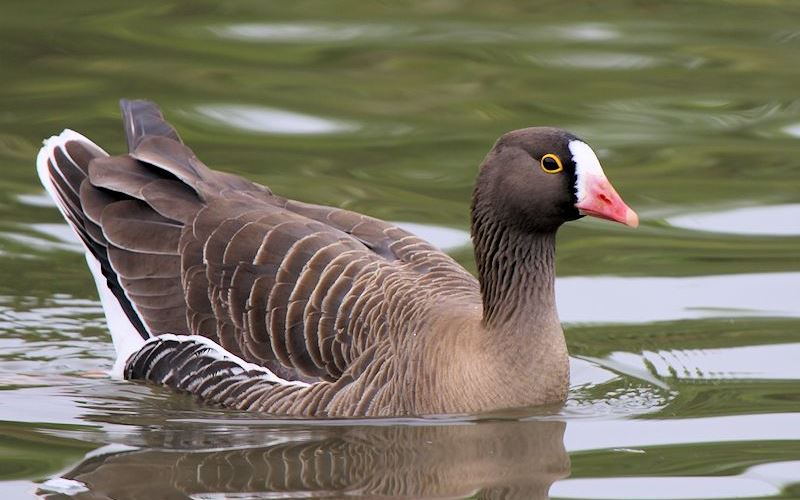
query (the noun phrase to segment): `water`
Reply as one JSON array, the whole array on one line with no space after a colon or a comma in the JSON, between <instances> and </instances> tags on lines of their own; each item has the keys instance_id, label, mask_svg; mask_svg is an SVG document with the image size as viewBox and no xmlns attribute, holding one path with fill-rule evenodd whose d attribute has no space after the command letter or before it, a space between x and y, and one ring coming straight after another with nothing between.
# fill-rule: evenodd
<instances>
[{"instance_id":1,"label":"water","mask_svg":"<svg viewBox=\"0 0 800 500\"><path fill-rule=\"evenodd\" d=\"M321 498L391 496L409 498L571 498L800 498L800 115L800 6L791 1L601 2L476 2L449 0L406 2L139 2L129 7L94 1L52 3L33 0L4 5L0 25L0 363L0 497L107 498ZM479 417L390 421L286 421L199 406L191 398L106 378L114 353L91 281L78 248L35 178L33 163L40 140L69 125L115 153L125 148L116 105L119 97L147 97L159 102L184 138L209 165L248 176L289 197L340 206L408 224L474 270L467 238L469 198L476 168L496 137L505 131L531 125L560 125L582 135L595 147L615 187L643 219L638 231L589 219L564 227L558 238L558 302L573 360L572 387L567 405Z\"/></svg>"}]
</instances>

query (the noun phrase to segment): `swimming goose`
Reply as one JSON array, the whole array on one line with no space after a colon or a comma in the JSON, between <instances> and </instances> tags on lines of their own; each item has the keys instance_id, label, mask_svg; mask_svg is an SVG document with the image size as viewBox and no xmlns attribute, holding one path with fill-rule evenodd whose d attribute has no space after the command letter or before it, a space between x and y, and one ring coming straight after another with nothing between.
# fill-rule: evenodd
<instances>
[{"instance_id":1,"label":"swimming goose","mask_svg":"<svg viewBox=\"0 0 800 500\"><path fill-rule=\"evenodd\" d=\"M239 176L211 170L194 155L152 102L122 100L121 105L129 152L112 157L84 136L68 129L46 141L37 158L38 175L62 214L85 246L87 262L95 280L118 357L111 375L161 385L192 394L211 404L281 415L321 417L426 415L472 413L558 402L566 398L569 375L567 350L554 299L554 258L556 230L564 223L588 214L636 227L639 219L610 185L592 148L574 135L556 128L528 128L507 133L497 141L480 166L471 206L473 240L478 280L437 248L396 225L346 210L289 200Z\"/></svg>"}]
</instances>

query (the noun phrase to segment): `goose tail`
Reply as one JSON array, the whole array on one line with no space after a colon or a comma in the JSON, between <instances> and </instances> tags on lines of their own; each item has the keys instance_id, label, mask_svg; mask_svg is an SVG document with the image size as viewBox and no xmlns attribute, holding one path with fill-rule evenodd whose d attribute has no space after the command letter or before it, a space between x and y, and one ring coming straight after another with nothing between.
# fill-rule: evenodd
<instances>
[{"instance_id":1,"label":"goose tail","mask_svg":"<svg viewBox=\"0 0 800 500\"><path fill-rule=\"evenodd\" d=\"M89 164L96 159L109 157L107 153L89 139L74 131L66 129L59 135L46 139L37 157L37 171L42 184L55 203L64 218L84 245L86 261L95 281L117 355L117 359L111 372L112 377L122 378L125 363L132 354L140 349L151 335L141 320L134 303L127 295L121 284L121 278L111 265L108 250L108 243L99 224L99 220L94 220L87 209L90 201L87 196ZM98 191L95 196L104 195Z\"/></svg>"}]
</instances>

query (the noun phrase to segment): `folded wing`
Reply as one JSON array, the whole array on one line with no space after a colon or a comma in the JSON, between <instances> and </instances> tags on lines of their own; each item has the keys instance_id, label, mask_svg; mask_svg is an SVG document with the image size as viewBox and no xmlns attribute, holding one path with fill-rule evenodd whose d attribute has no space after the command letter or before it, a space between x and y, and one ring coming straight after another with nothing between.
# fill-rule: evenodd
<instances>
[{"instance_id":1,"label":"folded wing","mask_svg":"<svg viewBox=\"0 0 800 500\"><path fill-rule=\"evenodd\" d=\"M292 201L273 195L269 189L234 175L215 171L204 165L183 143L155 105L146 101L121 101L130 154L111 157L78 134L62 136L50 146L46 173L53 181L60 208L98 262L109 286L136 330L144 339L165 333L202 335L215 341L234 355L266 367L283 379L304 381L335 380L370 346L366 339L358 336L359 326L370 321L369 336L381 336L381 316L390 304L381 283L400 267L407 273L446 275L473 288L475 280L453 261L426 242L389 223L344 210Z\"/></svg>"}]
</instances>

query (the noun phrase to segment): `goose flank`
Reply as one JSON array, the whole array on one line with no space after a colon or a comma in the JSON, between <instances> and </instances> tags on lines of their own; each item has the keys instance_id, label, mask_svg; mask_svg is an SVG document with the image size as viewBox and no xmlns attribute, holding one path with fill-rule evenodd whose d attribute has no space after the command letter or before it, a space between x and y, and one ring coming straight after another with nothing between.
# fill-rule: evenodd
<instances>
[{"instance_id":1,"label":"goose flank","mask_svg":"<svg viewBox=\"0 0 800 500\"><path fill-rule=\"evenodd\" d=\"M596 156L586 143L563 129L535 127L510 132L499 138L480 166L471 204L472 232L478 279L437 248L393 224L350 211L282 198L263 185L206 167L183 142L155 104L140 100L120 101L129 153L112 157L84 136L70 130L46 140L37 159L38 176L85 247L87 261L97 286L118 356L111 375L147 382L189 393L210 404L280 415L315 417L392 416L470 413L559 402L566 398L569 378L568 354L554 299L556 232L563 223L589 215L637 227L639 218L622 200L605 176Z\"/></svg>"}]
</instances>

